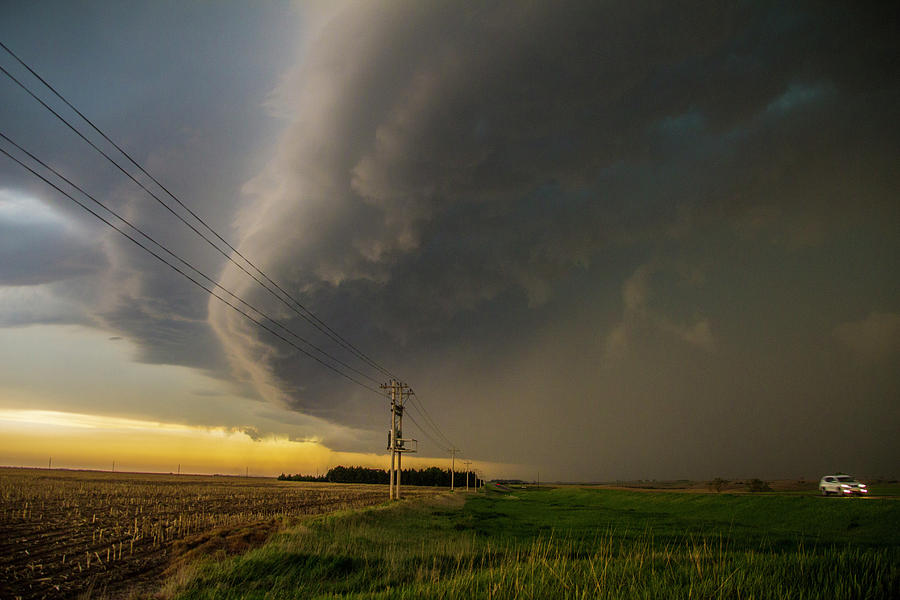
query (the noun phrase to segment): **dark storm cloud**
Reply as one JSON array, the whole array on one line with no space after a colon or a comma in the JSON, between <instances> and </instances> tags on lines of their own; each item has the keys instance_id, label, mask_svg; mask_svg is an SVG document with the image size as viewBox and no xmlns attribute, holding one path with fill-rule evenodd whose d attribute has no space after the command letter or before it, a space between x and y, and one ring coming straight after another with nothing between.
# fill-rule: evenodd
<instances>
[{"instance_id":1,"label":"dark storm cloud","mask_svg":"<svg viewBox=\"0 0 900 600\"><path fill-rule=\"evenodd\" d=\"M866 338L867 327L837 326L863 318L879 305L887 322L898 308L882 283L890 262L864 249L834 260L836 239L884 235L883 223L896 222L898 87L891 75L896 53L890 8L756 3L511 3L351 3L324 13L313 28L300 65L272 98L279 111L295 120L269 169L246 187L253 202L238 218L245 252L259 256L329 323L390 364L402 364L438 395L456 432L476 408L508 450L496 460L543 462L547 457L514 439L552 429L590 454L604 445L566 419L577 413L616 443L623 456L646 441L644 455L624 463L647 471L663 445L701 426L739 427L718 404L725 385L750 359L731 352L742 338L757 352L752 333L723 301L734 273L786 269L802 256L807 265L788 288L771 281L771 300L748 295L758 331L804 329L805 345ZM212 319L236 367L271 398L336 421L358 424L379 416L355 390L215 309ZM803 391L766 362L757 372L772 396L804 415ZM836 300L791 327L794 311L822 285L834 287ZM842 286L840 278L867 257L872 275L855 290ZM713 469L700 452L665 462L672 469ZM569 391L553 411L544 406L559 388ZM692 426L677 415L679 408L699 412ZM890 378L875 396L888 397L898 384ZM629 416L610 403L614 397L637 411ZM637 428L655 438L624 434ZM796 364L803 352L782 359ZM228 268L224 280L239 281ZM641 420L652 413L661 424Z\"/></svg>"},{"instance_id":2,"label":"dark storm cloud","mask_svg":"<svg viewBox=\"0 0 900 600\"><path fill-rule=\"evenodd\" d=\"M367 281L380 285L408 275L400 301L414 305L422 326L474 307L512 289L524 290L533 306L545 302L552 281L588 261L618 225L626 197L597 198L590 186L621 160L644 150L632 133L644 126L648 117L635 118L630 112L633 90L653 72L684 57L709 52L726 38L737 15L730 8L684 16L676 6L657 11L614 5L432 5L428 7L382 4L350 7L325 25L295 79L280 92L281 103L294 106L298 124L285 142L276 175L289 190L256 205L271 211L264 219L248 212L246 245L276 261L290 261L299 288ZM271 221L299 228L273 239ZM397 319L379 326L405 335ZM642 24L662 36L633 35ZM265 177L250 188L267 196ZM410 311L398 306L397 317Z\"/></svg>"},{"instance_id":3,"label":"dark storm cloud","mask_svg":"<svg viewBox=\"0 0 900 600\"><path fill-rule=\"evenodd\" d=\"M235 105L258 107L269 88L265 61L247 50L218 54L220 35L204 28L197 47L186 43L134 57L152 76L136 85L126 74L125 53L114 55L107 95L93 100L154 170L230 239L229 223L243 251L334 328L414 385L448 433L473 456L551 468L563 477L723 475L779 470L778 454L795 456L798 470L841 458L837 449L813 453L816 437L832 438L855 413L877 432L900 425L886 408L900 391L900 380L884 367L898 358L897 204L900 88L896 81L896 6L806 3L512 2L363 2L304 4L299 61L266 102L286 131L272 152L245 143L260 125ZM88 319L137 343L143 361L200 367L254 389L255 394L297 409L298 423L318 423L326 445L357 450L381 448L385 403L250 324L119 239L104 239L105 263L80 239L15 228L0 242L28 255L21 267L0 265L3 281L41 284L42 304L21 296L3 318L19 322L34 303L33 320ZM128 186L84 167L114 205L214 274L224 263ZM370 371L226 264L220 281L328 350ZM91 40L84 55L106 54L129 31L100 20L76 35L57 23L52 47L73 36ZM867 468L900 451L886 436L872 438L851 459ZM51 78L71 89L84 71L61 64ZM260 169L265 156L269 165L245 186L244 206L231 191ZM232 25L224 29L249 37L267 34ZM141 19L124 8L112 21ZM168 88L191 90L176 103ZM188 26L205 21L191 9ZM248 436L266 434L258 423Z\"/></svg>"},{"instance_id":4,"label":"dark storm cloud","mask_svg":"<svg viewBox=\"0 0 900 600\"><path fill-rule=\"evenodd\" d=\"M0 269L0 285L38 285L94 272L103 265L104 257L98 249L85 244L80 240L61 238L56 231L46 227L33 227L9 226L0 222L0 253L7 257Z\"/></svg>"},{"instance_id":5,"label":"dark storm cloud","mask_svg":"<svg viewBox=\"0 0 900 600\"><path fill-rule=\"evenodd\" d=\"M0 265L0 286L22 286L39 285L95 273L106 267L105 255L97 242L88 238L84 231L80 232L62 216L51 211L35 200L0 190L0 256L4 257Z\"/></svg>"},{"instance_id":6,"label":"dark storm cloud","mask_svg":"<svg viewBox=\"0 0 900 600\"><path fill-rule=\"evenodd\" d=\"M110 253L115 257L115 266L105 274L104 289L116 291L107 295L103 304L94 311L96 318L107 328L137 343L139 353L136 360L154 364L169 364L195 367L221 374L224 363L215 338L207 323L207 308L208 296L195 285L125 241L114 239L109 242Z\"/></svg>"},{"instance_id":7,"label":"dark storm cloud","mask_svg":"<svg viewBox=\"0 0 900 600\"><path fill-rule=\"evenodd\" d=\"M291 42L283 35L296 24L296 12L286 6L188 5L167 2L79 6L53 0L36 5L3 6L0 32L4 42L181 198L227 237L230 217L240 199L239 187L258 167L254 152L276 122L261 107L283 66ZM76 322L105 328L137 344L139 361L201 367L227 377L206 317L207 295L123 239L11 163L0 161L2 185L42 200L86 234L80 238L15 226L11 234L0 230L0 284L42 283L60 277L67 281L30 292L2 289L2 323ZM225 259L193 239L194 235L6 78L0 76L0 121L5 132L144 230L214 277ZM11 58L3 53L1 63L78 126L84 124L42 88Z\"/></svg>"},{"instance_id":8,"label":"dark storm cloud","mask_svg":"<svg viewBox=\"0 0 900 600\"><path fill-rule=\"evenodd\" d=\"M157 302L155 298L137 298L124 295L119 298L120 305L102 313L99 317L103 324L110 329L123 333L125 337L138 341L139 355L135 357L139 361L154 364L171 364L217 371L222 367L221 356L215 351L216 341L204 319L192 320L173 311L168 303ZM184 307L176 305L177 310ZM171 288L164 291L171 292Z\"/></svg>"},{"instance_id":9,"label":"dark storm cloud","mask_svg":"<svg viewBox=\"0 0 900 600\"><path fill-rule=\"evenodd\" d=\"M0 192L0 301L0 327L16 327L40 324L90 324L92 319L87 308L96 298L96 283L109 266L102 242L90 236L86 230L66 215L30 196L3 188Z\"/></svg>"},{"instance_id":10,"label":"dark storm cloud","mask_svg":"<svg viewBox=\"0 0 900 600\"><path fill-rule=\"evenodd\" d=\"M216 354L217 343L206 322L206 297L191 284L177 277L115 234L97 237L79 218L25 195L5 191L0 193L0 286L4 301L3 326L72 323L104 326L138 342L143 362L173 364L222 370L221 356Z\"/></svg>"}]
</instances>

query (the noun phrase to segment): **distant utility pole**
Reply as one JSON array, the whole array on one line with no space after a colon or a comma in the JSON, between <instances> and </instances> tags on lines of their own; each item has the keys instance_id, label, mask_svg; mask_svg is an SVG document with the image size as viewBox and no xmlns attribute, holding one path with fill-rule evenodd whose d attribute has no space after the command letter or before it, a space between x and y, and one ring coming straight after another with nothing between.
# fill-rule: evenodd
<instances>
[{"instance_id":1,"label":"distant utility pole","mask_svg":"<svg viewBox=\"0 0 900 600\"><path fill-rule=\"evenodd\" d=\"M463 462L466 466L466 490L468 493L469 489L469 468L472 463L472 461L468 460L463 461Z\"/></svg>"},{"instance_id":2,"label":"distant utility pole","mask_svg":"<svg viewBox=\"0 0 900 600\"><path fill-rule=\"evenodd\" d=\"M455 456L459 451L457 448L453 447L449 449L451 456L451 492L455 491L454 490L455 464Z\"/></svg>"},{"instance_id":3,"label":"distant utility pole","mask_svg":"<svg viewBox=\"0 0 900 600\"><path fill-rule=\"evenodd\" d=\"M402 420L405 402L413 392L408 385L392 378L389 382L380 386L383 389L389 390L391 402L391 427L388 433L388 448L391 452L391 463L389 475L389 499L394 500L400 500L400 495L402 466L401 457L404 452L416 452L417 440L413 439L403 439L402 434ZM411 448L406 446L406 442L412 442L415 446Z\"/></svg>"}]
</instances>

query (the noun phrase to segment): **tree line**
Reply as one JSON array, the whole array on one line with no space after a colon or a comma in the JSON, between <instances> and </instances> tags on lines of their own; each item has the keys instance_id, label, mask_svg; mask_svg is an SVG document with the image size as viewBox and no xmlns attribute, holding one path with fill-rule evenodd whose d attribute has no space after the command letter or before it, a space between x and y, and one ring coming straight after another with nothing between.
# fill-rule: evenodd
<instances>
[{"instance_id":1,"label":"tree line","mask_svg":"<svg viewBox=\"0 0 900 600\"><path fill-rule=\"evenodd\" d=\"M291 475L282 473L277 479L284 481L297 481L343 483L388 484L390 477L387 470L356 466L352 467L339 466L331 468L325 475L318 476L298 474ZM441 469L437 467L430 467L421 469L403 469L401 475L401 485L450 487L451 483L450 470ZM466 472L456 472L454 480L457 487L466 487ZM477 487L481 482L474 473L469 472L469 485Z\"/></svg>"}]
</instances>

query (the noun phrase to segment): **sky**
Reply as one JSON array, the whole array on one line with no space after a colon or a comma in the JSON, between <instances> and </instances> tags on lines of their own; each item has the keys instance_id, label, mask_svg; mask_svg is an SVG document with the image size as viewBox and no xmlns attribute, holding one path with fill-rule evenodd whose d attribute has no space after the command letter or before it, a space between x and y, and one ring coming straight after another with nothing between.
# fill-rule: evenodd
<instances>
[{"instance_id":1,"label":"sky","mask_svg":"<svg viewBox=\"0 0 900 600\"><path fill-rule=\"evenodd\" d=\"M537 2L62 2L0 4L0 40L263 272L362 353L415 389L403 433L420 441L411 465L447 464L450 443L489 477L576 481L629 479L814 478L835 471L896 478L900 450L900 97L896 5L847 3ZM181 277L6 157L0 163L0 464L170 471L232 473L321 472L340 463L385 467L389 404L378 388L388 377L328 338L187 228L8 78L0 73L0 130L246 302L341 361L327 368ZM4 51L0 65L112 155L114 150ZM27 161L5 140L0 147Z\"/></svg>"}]
</instances>

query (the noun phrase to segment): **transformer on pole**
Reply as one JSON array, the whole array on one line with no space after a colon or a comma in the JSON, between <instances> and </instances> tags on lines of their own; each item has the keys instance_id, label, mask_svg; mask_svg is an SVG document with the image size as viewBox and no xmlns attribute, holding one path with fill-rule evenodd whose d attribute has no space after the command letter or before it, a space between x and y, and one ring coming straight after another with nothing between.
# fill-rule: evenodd
<instances>
[{"instance_id":1,"label":"transformer on pole","mask_svg":"<svg viewBox=\"0 0 900 600\"><path fill-rule=\"evenodd\" d=\"M402 469L401 458L403 452L417 452L417 439L403 439L402 434L402 420L405 402L413 392L408 385L392 378L388 383L380 385L382 389L389 390L391 403L391 427L388 433L388 448L391 452L391 464L389 474L389 499L394 500L400 499L401 474ZM412 443L412 447L407 446L407 443Z\"/></svg>"}]
</instances>

